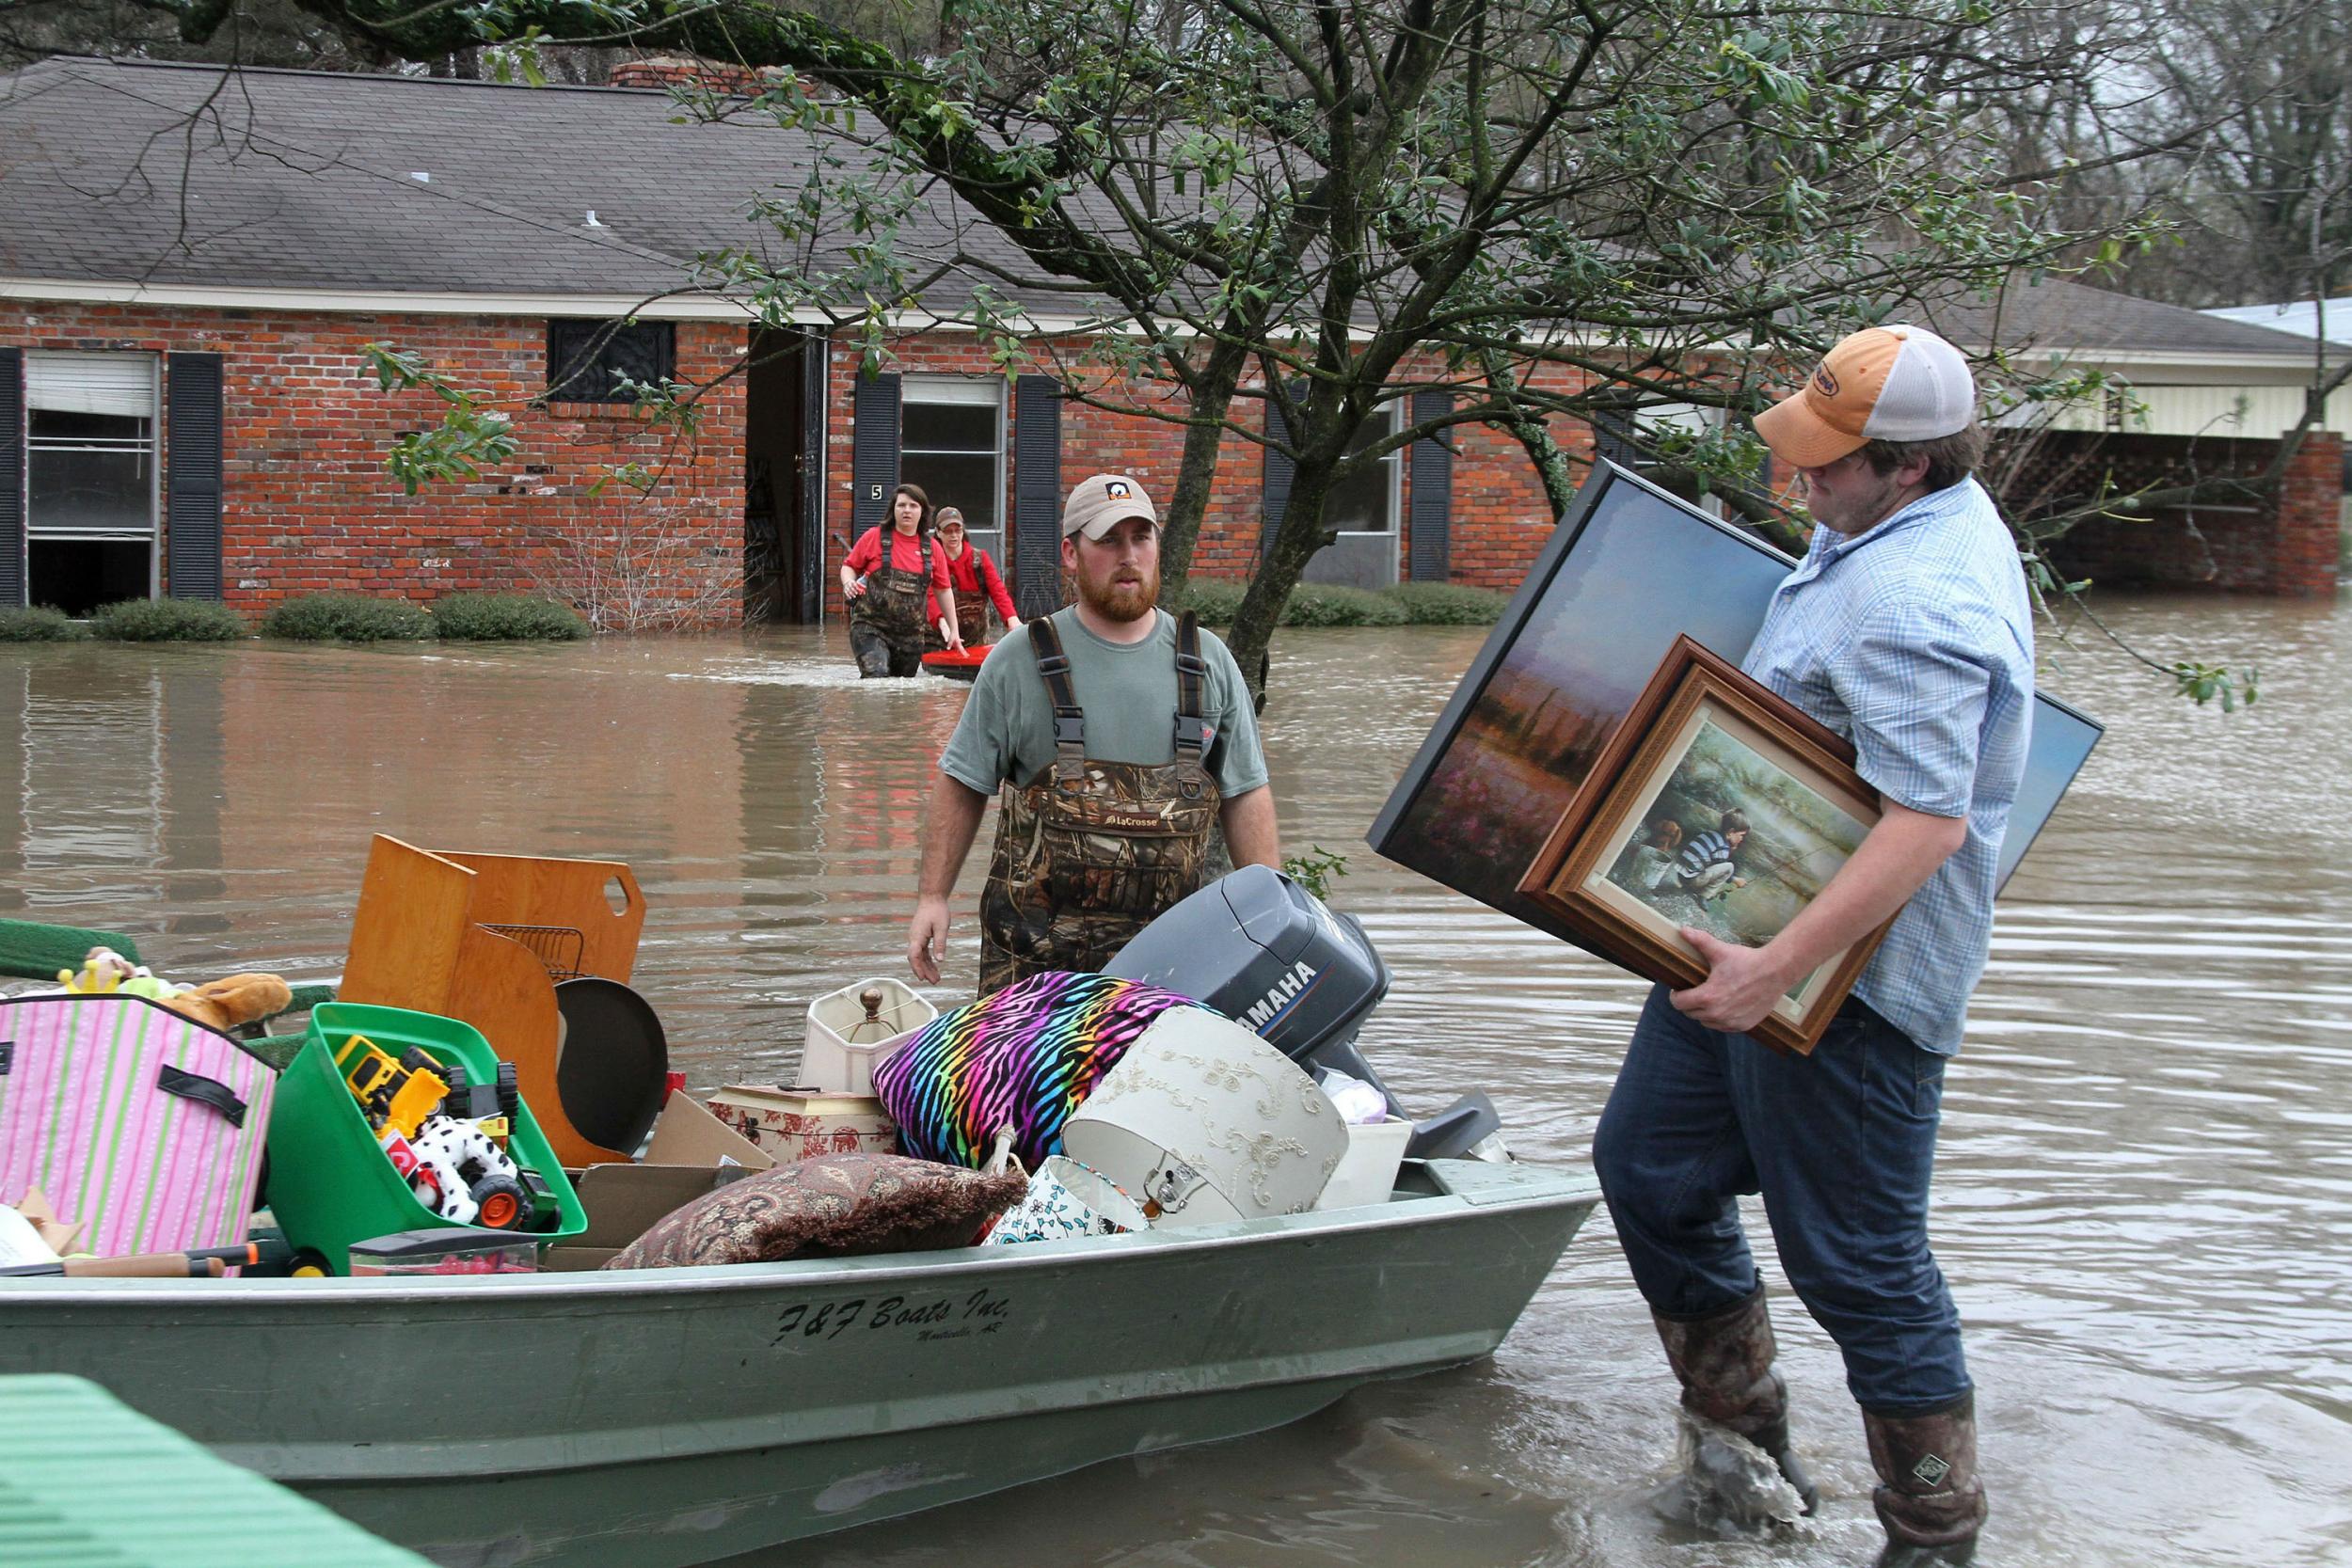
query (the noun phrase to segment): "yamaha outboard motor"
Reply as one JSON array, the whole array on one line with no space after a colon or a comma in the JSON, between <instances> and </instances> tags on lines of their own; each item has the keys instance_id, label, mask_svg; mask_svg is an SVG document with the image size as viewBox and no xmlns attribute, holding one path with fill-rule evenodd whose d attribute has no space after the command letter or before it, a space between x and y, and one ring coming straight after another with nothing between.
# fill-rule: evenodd
<instances>
[{"instance_id":1,"label":"yamaha outboard motor","mask_svg":"<svg viewBox=\"0 0 2352 1568\"><path fill-rule=\"evenodd\" d=\"M1500 1119L1484 1093L1472 1093L1435 1117L1410 1117L1358 1050L1355 1041L1361 1023L1389 990L1391 974L1358 920L1332 911L1279 871L1249 864L1200 890L1167 911L1121 948L1103 973L1150 983L1190 997L1248 1026L1304 1068L1338 1070L1375 1085L1388 1100L1391 1115L1417 1122L1409 1158L1460 1157L1497 1132Z\"/></svg>"}]
</instances>

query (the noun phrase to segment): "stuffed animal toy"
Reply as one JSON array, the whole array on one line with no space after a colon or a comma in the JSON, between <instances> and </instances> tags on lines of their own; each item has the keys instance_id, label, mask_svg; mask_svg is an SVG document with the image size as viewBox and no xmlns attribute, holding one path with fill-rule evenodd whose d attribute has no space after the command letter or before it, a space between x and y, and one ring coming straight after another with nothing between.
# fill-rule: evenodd
<instances>
[{"instance_id":1,"label":"stuffed animal toy","mask_svg":"<svg viewBox=\"0 0 2352 1568\"><path fill-rule=\"evenodd\" d=\"M80 971L58 971L58 979L68 991L82 994L129 994L153 1000L212 1028L226 1032L245 1023L263 1020L286 1009L293 999L290 986L275 974L243 973L187 988L152 975L147 968L135 965L109 947L91 947Z\"/></svg>"},{"instance_id":2,"label":"stuffed animal toy","mask_svg":"<svg viewBox=\"0 0 2352 1568\"><path fill-rule=\"evenodd\" d=\"M162 999L163 1005L213 1028L227 1031L245 1023L272 1017L292 1004L291 987L275 974L241 973L179 990L177 994Z\"/></svg>"},{"instance_id":3,"label":"stuffed animal toy","mask_svg":"<svg viewBox=\"0 0 2352 1568\"><path fill-rule=\"evenodd\" d=\"M58 982L70 992L80 994L130 994L163 1002L182 989L152 975L147 968L135 965L111 948L100 945L89 949L80 971L60 970L57 974Z\"/></svg>"}]
</instances>

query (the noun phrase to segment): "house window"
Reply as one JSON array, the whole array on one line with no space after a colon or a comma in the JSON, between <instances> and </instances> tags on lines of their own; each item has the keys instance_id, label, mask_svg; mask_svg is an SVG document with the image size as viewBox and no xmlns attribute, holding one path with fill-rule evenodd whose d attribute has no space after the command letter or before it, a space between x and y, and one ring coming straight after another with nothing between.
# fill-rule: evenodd
<instances>
[{"instance_id":1,"label":"house window","mask_svg":"<svg viewBox=\"0 0 2352 1568\"><path fill-rule=\"evenodd\" d=\"M1327 495L1325 525L1340 532L1393 534L1397 531L1400 491L1399 479L1404 448L1393 448L1369 466L1334 483ZM1401 401L1367 418L1349 445L1352 455L1397 434L1405 406Z\"/></svg>"},{"instance_id":2,"label":"house window","mask_svg":"<svg viewBox=\"0 0 2352 1568\"><path fill-rule=\"evenodd\" d=\"M1682 466L1688 459L1677 454L1683 443L1705 438L1724 427L1724 411L1694 402L1648 402L1617 414L1594 416L1595 450L1633 470L1657 478L1662 466ZM1724 515L1724 501L1712 485L1702 495L1686 480L1676 480L1670 486L1686 500L1714 518ZM1605 420L1618 420L1627 451L1608 451ZM1762 471L1754 476L1758 485L1772 490L1772 453L1766 452Z\"/></svg>"},{"instance_id":3,"label":"house window","mask_svg":"<svg viewBox=\"0 0 2352 1568\"><path fill-rule=\"evenodd\" d=\"M156 358L146 355L31 353L24 358L27 414L25 525L28 600L82 615L107 602L151 596L154 591L158 500Z\"/></svg>"},{"instance_id":4,"label":"house window","mask_svg":"<svg viewBox=\"0 0 2352 1568\"><path fill-rule=\"evenodd\" d=\"M962 511L968 531L994 554L1002 524L1004 480L1004 381L909 375L902 382L900 478L921 488L934 506L952 505Z\"/></svg>"},{"instance_id":5,"label":"house window","mask_svg":"<svg viewBox=\"0 0 2352 1568\"><path fill-rule=\"evenodd\" d=\"M550 318L548 332L548 381L545 402L631 404L635 399L621 388L624 380L657 386L673 379L675 372L675 324L656 322L623 322Z\"/></svg>"},{"instance_id":6,"label":"house window","mask_svg":"<svg viewBox=\"0 0 2352 1568\"><path fill-rule=\"evenodd\" d=\"M1677 433L1697 438L1722 427L1724 418L1723 409L1677 402L1641 403L1634 392L1608 395L1594 406L1590 415L1596 456L1637 471L1657 463L1660 444Z\"/></svg>"}]
</instances>

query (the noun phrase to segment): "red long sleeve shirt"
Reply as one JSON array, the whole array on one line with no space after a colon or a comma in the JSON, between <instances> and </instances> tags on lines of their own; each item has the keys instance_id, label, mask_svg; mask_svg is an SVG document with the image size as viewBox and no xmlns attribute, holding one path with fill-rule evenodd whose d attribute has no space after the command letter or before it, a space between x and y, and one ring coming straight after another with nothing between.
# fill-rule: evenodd
<instances>
[{"instance_id":1,"label":"red long sleeve shirt","mask_svg":"<svg viewBox=\"0 0 2352 1568\"><path fill-rule=\"evenodd\" d=\"M875 570L882 562L880 537L883 530L879 525L860 536L844 562L853 575L863 576ZM940 602L942 594L953 594L945 551L933 541L931 591L927 594L927 623L935 624L945 616ZM920 538L900 534L893 527L891 533L891 564L898 570L919 574L922 567L922 549Z\"/></svg>"},{"instance_id":2,"label":"red long sleeve shirt","mask_svg":"<svg viewBox=\"0 0 2352 1568\"><path fill-rule=\"evenodd\" d=\"M985 593L1000 618L1009 626L1017 618L1015 606L992 559L979 546L968 545L962 556L946 563L953 590L960 593ZM977 636L978 630L964 627L966 638Z\"/></svg>"}]
</instances>

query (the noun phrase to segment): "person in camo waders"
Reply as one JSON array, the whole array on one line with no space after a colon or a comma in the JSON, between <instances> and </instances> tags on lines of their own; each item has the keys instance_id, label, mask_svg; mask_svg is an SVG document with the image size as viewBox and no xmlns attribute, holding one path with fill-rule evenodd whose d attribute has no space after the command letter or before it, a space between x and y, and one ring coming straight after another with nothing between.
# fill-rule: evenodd
<instances>
[{"instance_id":1,"label":"person in camo waders","mask_svg":"<svg viewBox=\"0 0 2352 1568\"><path fill-rule=\"evenodd\" d=\"M1249 692L1229 650L1188 613L1175 618L1158 610L1160 531L1155 510L1141 485L1130 476L1098 474L1071 491L1062 517L1061 564L1077 595L1074 605L1013 630L989 653L940 764L926 825L917 905L909 933L908 960L917 979L936 983L949 927L947 901L992 794L1001 791L1000 826L980 903L982 996L1043 970L1096 971L1145 925L1201 884L1212 826L1221 824L1233 863L1279 864L1278 824Z\"/></svg>"},{"instance_id":2,"label":"person in camo waders","mask_svg":"<svg viewBox=\"0 0 2352 1568\"><path fill-rule=\"evenodd\" d=\"M994 563L986 551L969 543L964 517L958 507L943 505L936 511L935 532L952 586L957 626L962 635L976 643L985 641L989 610L993 604L1008 632L1023 625L1013 601ZM928 646L934 651L946 646L944 640L935 629Z\"/></svg>"},{"instance_id":3,"label":"person in camo waders","mask_svg":"<svg viewBox=\"0 0 2352 1568\"><path fill-rule=\"evenodd\" d=\"M930 503L919 486L901 483L893 494L888 528L878 525L857 539L839 572L849 615L850 643L862 678L914 676L920 672L928 627L936 627L941 646L961 652L962 646L946 562L929 533Z\"/></svg>"}]
</instances>

